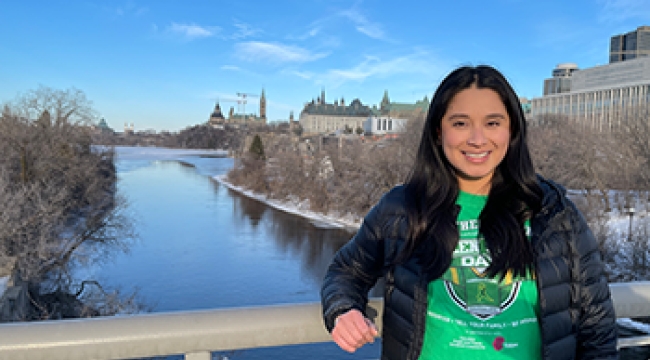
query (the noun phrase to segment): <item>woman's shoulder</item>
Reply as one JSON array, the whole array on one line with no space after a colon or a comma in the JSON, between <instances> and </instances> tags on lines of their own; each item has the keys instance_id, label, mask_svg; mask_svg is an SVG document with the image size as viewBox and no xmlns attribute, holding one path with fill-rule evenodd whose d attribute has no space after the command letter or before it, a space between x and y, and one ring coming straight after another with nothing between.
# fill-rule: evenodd
<instances>
[{"instance_id":1,"label":"woman's shoulder","mask_svg":"<svg viewBox=\"0 0 650 360\"><path fill-rule=\"evenodd\" d=\"M379 204L389 208L402 209L406 206L408 199L406 188L405 184L400 184L395 186L389 190L384 194L379 202Z\"/></svg>"},{"instance_id":2,"label":"woman's shoulder","mask_svg":"<svg viewBox=\"0 0 650 360\"><path fill-rule=\"evenodd\" d=\"M542 211L540 212L544 217L549 218L561 214L573 216L582 217L582 215L579 209L571 199L566 188L562 185L550 179L548 179L538 175L538 183L543 192Z\"/></svg>"},{"instance_id":3,"label":"woman's shoulder","mask_svg":"<svg viewBox=\"0 0 650 360\"><path fill-rule=\"evenodd\" d=\"M374 213L374 216L385 217L405 215L408 202L408 196L404 185L400 184L395 186L386 192L382 196L375 206L371 209L370 213Z\"/></svg>"}]
</instances>

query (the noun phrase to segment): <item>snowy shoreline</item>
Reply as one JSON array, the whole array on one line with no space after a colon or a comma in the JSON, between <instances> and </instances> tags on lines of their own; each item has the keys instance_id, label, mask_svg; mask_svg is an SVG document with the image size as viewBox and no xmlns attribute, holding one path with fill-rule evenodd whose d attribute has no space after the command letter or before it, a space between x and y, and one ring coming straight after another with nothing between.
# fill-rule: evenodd
<instances>
[{"instance_id":1,"label":"snowy shoreline","mask_svg":"<svg viewBox=\"0 0 650 360\"><path fill-rule=\"evenodd\" d=\"M284 201L273 199L269 199L266 195L252 192L241 187L234 185L226 180L226 175L217 175L212 178L230 189L243 195L261 202L278 210L305 218L309 220L314 227L325 229L331 229L338 228L353 232L359 229L363 219L349 214L342 215L338 214L327 215L309 210L308 206L308 202L290 201Z\"/></svg>"}]
</instances>

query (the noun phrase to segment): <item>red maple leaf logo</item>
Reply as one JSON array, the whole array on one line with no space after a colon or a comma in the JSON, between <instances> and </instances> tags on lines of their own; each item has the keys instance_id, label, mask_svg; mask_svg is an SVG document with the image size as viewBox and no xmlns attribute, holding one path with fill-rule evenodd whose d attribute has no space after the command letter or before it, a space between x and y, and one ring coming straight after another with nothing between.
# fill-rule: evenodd
<instances>
[{"instance_id":1,"label":"red maple leaf logo","mask_svg":"<svg viewBox=\"0 0 650 360\"><path fill-rule=\"evenodd\" d=\"M497 337L496 337L492 344L495 350L499 351L503 349L503 345L505 341L505 340L503 337L499 336Z\"/></svg>"}]
</instances>

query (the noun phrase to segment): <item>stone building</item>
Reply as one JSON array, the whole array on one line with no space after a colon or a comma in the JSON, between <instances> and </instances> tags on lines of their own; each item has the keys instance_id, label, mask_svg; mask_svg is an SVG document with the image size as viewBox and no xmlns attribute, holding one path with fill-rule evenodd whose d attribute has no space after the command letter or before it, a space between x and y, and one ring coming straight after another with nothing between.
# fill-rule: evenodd
<instances>
[{"instance_id":1,"label":"stone building","mask_svg":"<svg viewBox=\"0 0 650 360\"><path fill-rule=\"evenodd\" d=\"M320 97L306 104L300 114L299 122L302 128L305 133L324 133L348 130L354 132L358 131L363 131L364 121L372 115L372 109L366 105L363 105L359 99L355 99L347 106L344 99L336 100L332 103L328 104L325 100L325 91L323 90Z\"/></svg>"},{"instance_id":2,"label":"stone building","mask_svg":"<svg viewBox=\"0 0 650 360\"><path fill-rule=\"evenodd\" d=\"M208 121L208 124L214 127L223 127L223 125L239 125L248 124L265 125L267 122L267 104L264 88L262 91L259 102L259 115L252 113L248 114L244 113L235 113L234 107L230 108L227 119L223 114L219 102L217 101L214 109Z\"/></svg>"},{"instance_id":3,"label":"stone building","mask_svg":"<svg viewBox=\"0 0 650 360\"><path fill-rule=\"evenodd\" d=\"M322 133L349 130L355 133L359 132L368 133L368 129L373 129L372 133L377 132L399 132L399 128L403 127L408 119L426 116L430 103L427 96L413 103L405 103L391 102L386 90L379 106L370 107L362 104L358 98L346 106L344 99L336 100L332 104L325 103L325 93L323 89L321 96L305 105L300 115L300 124L306 133ZM383 128L384 119L388 125L390 119L394 119L400 126L390 130ZM382 125L381 130L376 130L377 124L381 119Z\"/></svg>"},{"instance_id":4,"label":"stone building","mask_svg":"<svg viewBox=\"0 0 650 360\"><path fill-rule=\"evenodd\" d=\"M391 102L387 90L385 90L379 109L375 107L373 109L374 115L378 117L384 117L408 119L413 119L420 116L426 116L430 103L429 99L426 95L422 100L418 100L414 103L407 103Z\"/></svg>"}]
</instances>

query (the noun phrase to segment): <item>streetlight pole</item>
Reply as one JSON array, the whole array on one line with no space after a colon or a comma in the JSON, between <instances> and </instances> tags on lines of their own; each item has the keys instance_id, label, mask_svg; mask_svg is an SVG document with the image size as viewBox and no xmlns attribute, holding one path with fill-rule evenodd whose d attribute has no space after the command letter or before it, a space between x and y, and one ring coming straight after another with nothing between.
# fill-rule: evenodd
<instances>
[{"instance_id":1,"label":"streetlight pole","mask_svg":"<svg viewBox=\"0 0 650 360\"><path fill-rule=\"evenodd\" d=\"M635 210L633 207L629 207L631 208L628 208L629 222L628 237L628 241L631 242L632 240L632 223Z\"/></svg>"}]
</instances>

